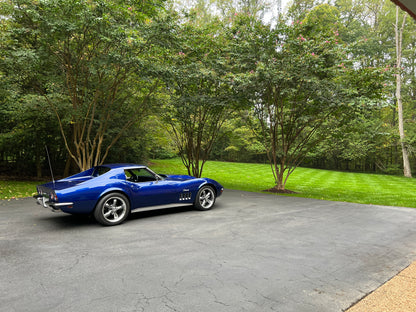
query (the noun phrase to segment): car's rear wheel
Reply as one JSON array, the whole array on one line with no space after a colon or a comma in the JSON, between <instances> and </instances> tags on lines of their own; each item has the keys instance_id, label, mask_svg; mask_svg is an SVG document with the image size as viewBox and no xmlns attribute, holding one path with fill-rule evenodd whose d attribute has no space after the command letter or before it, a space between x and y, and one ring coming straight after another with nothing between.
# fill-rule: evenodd
<instances>
[{"instance_id":1,"label":"car's rear wheel","mask_svg":"<svg viewBox=\"0 0 416 312\"><path fill-rule=\"evenodd\" d=\"M128 216L130 212L130 204L127 198L123 194L117 193L110 193L101 198L98 203L94 211L94 216L97 222L103 225L116 225L120 224L125 221Z\"/></svg>"},{"instance_id":2,"label":"car's rear wheel","mask_svg":"<svg viewBox=\"0 0 416 312\"><path fill-rule=\"evenodd\" d=\"M195 201L194 205L195 209L200 210L207 210L211 209L214 205L215 204L216 196L214 189L210 186L203 186L198 192Z\"/></svg>"}]
</instances>

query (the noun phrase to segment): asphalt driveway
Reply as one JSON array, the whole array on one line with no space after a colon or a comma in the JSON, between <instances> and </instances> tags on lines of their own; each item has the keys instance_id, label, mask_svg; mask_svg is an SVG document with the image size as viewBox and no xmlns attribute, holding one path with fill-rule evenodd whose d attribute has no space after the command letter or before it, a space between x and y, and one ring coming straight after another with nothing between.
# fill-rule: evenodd
<instances>
[{"instance_id":1,"label":"asphalt driveway","mask_svg":"<svg viewBox=\"0 0 416 312\"><path fill-rule=\"evenodd\" d=\"M201 212L183 208L134 213L124 225L113 227L102 227L90 219L51 212L35 204L34 200L0 201L0 310L5 311L179 311L183 312L260 311L342 311L389 279L416 259L416 209L384 207L286 197L226 190L212 211Z\"/></svg>"}]
</instances>

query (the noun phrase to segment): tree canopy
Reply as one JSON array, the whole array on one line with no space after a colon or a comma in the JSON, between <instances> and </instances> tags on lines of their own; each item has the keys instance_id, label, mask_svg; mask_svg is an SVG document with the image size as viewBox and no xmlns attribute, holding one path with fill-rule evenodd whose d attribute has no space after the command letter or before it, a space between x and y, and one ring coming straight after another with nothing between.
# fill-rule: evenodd
<instances>
[{"instance_id":1,"label":"tree canopy","mask_svg":"<svg viewBox=\"0 0 416 312\"><path fill-rule=\"evenodd\" d=\"M402 145L407 150L411 167L415 167L414 149L416 130L414 119L416 66L415 41L415 22L408 18L403 25L401 66L397 66L395 33L396 9L390 1L367 1L337 0L331 4L317 0L295 0L286 12L271 14L272 7L265 1L193 1L187 6L174 1L45 0L9 0L0 2L0 119L2 123L0 138L1 171L13 166L13 174L42 174L45 167L44 144L48 145L54 162L65 164L68 172L71 164L79 170L108 161L142 161L150 157L180 156L190 175L201 176L205 162L210 159L269 161L275 178L277 190L283 190L290 174L300 165L332 169L377 171L395 173L402 167ZM399 135L398 101L402 108L404 137ZM401 79L400 99L396 94L398 74Z\"/></svg>"},{"instance_id":2,"label":"tree canopy","mask_svg":"<svg viewBox=\"0 0 416 312\"><path fill-rule=\"evenodd\" d=\"M290 23L281 19L273 30L249 16L236 23L235 31L237 55L250 55L244 71L239 76L242 80L241 86L252 103L252 109L259 122L258 131L267 153L276 182L275 191L283 191L288 177L303 160L307 152L322 139L316 132L330 122L340 125L349 121L349 117L363 105L381 97L383 86L379 70L371 68L354 68L355 59L349 57L348 46L342 43L336 25L338 20L335 8L328 5L320 5L305 16L304 20ZM322 20L318 21L317 16L330 16L327 20L328 25L324 25ZM245 63L242 58L239 63Z\"/></svg>"},{"instance_id":3,"label":"tree canopy","mask_svg":"<svg viewBox=\"0 0 416 312\"><path fill-rule=\"evenodd\" d=\"M57 0L40 2L30 1L9 1L2 6L9 11L9 21L6 35L9 41L6 52L7 73L15 74L18 69L25 78L18 81L28 89L25 93L31 93L46 105L55 113L66 149L81 171L105 161L111 147L116 143L122 133L143 117L148 109L151 97L158 85L158 78L154 73L155 64L153 60L151 42L154 35L150 33L150 18L156 14L161 6L161 2L130 1L128 5L123 1L80 1Z\"/></svg>"}]
</instances>

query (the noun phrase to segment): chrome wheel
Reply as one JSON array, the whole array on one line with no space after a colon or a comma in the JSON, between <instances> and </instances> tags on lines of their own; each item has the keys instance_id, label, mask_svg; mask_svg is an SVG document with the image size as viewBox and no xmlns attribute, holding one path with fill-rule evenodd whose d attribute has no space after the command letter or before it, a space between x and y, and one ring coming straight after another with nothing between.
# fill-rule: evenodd
<instances>
[{"instance_id":1,"label":"chrome wheel","mask_svg":"<svg viewBox=\"0 0 416 312\"><path fill-rule=\"evenodd\" d=\"M105 195L99 202L94 212L94 216L96 220L100 223L104 225L116 225L122 223L127 217L130 211L130 207L128 199L122 194L116 193Z\"/></svg>"},{"instance_id":2,"label":"chrome wheel","mask_svg":"<svg viewBox=\"0 0 416 312\"><path fill-rule=\"evenodd\" d=\"M106 220L110 222L117 222L121 220L124 216L125 215L127 210L127 206L124 200L118 197L113 198L113 197L106 201L103 207L103 215Z\"/></svg>"},{"instance_id":3,"label":"chrome wheel","mask_svg":"<svg viewBox=\"0 0 416 312\"><path fill-rule=\"evenodd\" d=\"M215 202L216 196L214 190L209 186L204 186L198 192L195 204L195 208L201 210L208 210L212 208Z\"/></svg>"}]
</instances>

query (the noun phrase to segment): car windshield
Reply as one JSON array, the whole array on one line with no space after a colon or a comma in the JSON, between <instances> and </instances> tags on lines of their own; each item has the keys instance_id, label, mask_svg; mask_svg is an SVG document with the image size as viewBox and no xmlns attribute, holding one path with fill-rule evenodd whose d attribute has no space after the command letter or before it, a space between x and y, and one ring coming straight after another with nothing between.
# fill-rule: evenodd
<instances>
[{"instance_id":1,"label":"car windshield","mask_svg":"<svg viewBox=\"0 0 416 312\"><path fill-rule=\"evenodd\" d=\"M132 169L129 169L125 170L126 179L131 182L148 182L155 181L163 179L162 178L147 168L136 168Z\"/></svg>"}]
</instances>

